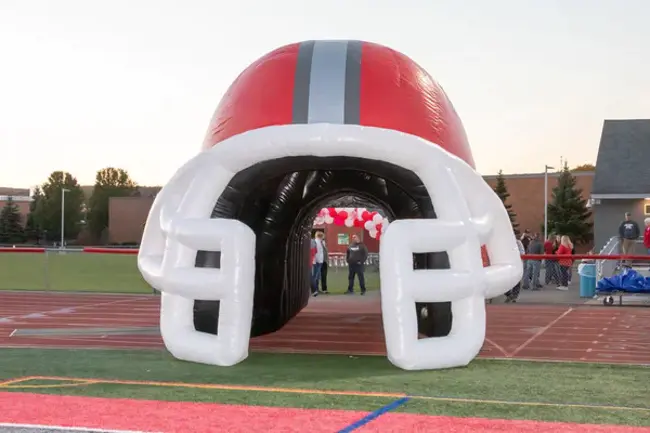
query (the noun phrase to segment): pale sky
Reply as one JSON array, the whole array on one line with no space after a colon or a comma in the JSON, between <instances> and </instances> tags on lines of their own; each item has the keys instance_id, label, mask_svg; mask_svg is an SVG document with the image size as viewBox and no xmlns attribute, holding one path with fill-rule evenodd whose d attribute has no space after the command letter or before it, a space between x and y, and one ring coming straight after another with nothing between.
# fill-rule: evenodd
<instances>
[{"instance_id":1,"label":"pale sky","mask_svg":"<svg viewBox=\"0 0 650 433\"><path fill-rule=\"evenodd\" d=\"M557 167L562 156L572 165L595 161L603 118L650 118L650 0L222 0L0 0L0 186L29 187L43 182L52 170L68 170L83 184L93 184L95 171L106 166L124 167L140 185L163 184L183 162L198 151L213 112L226 88L242 70L263 54L285 44L310 39L362 39L383 44L408 54L444 86L464 123L479 170L482 174L540 172L546 163Z\"/></svg>"}]
</instances>

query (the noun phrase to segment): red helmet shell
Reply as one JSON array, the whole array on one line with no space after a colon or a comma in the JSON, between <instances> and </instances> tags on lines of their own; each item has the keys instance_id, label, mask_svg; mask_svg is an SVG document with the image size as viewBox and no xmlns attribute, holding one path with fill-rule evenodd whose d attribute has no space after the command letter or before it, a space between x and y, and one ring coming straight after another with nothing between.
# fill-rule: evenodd
<instances>
[{"instance_id":1,"label":"red helmet shell","mask_svg":"<svg viewBox=\"0 0 650 433\"><path fill-rule=\"evenodd\" d=\"M252 64L238 76L223 97L212 119L203 147L208 148L232 136L251 130L274 125L317 123L330 123L353 124L394 130L418 136L440 146L474 166L472 155L462 123L446 94L428 73L407 56L389 48L368 41L308 41L285 46L267 54Z\"/></svg>"}]
</instances>

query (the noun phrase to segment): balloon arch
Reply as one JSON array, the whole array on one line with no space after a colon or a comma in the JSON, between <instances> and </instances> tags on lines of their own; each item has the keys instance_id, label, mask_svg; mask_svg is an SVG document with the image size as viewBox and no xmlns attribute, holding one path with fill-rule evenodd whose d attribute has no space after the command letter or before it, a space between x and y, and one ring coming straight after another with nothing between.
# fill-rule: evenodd
<instances>
[{"instance_id":1,"label":"balloon arch","mask_svg":"<svg viewBox=\"0 0 650 433\"><path fill-rule=\"evenodd\" d=\"M323 208L318 213L314 221L314 225L333 224L339 226L354 227L363 228L368 231L370 236L378 240L389 225L389 220L376 211L370 211L364 208Z\"/></svg>"}]
</instances>

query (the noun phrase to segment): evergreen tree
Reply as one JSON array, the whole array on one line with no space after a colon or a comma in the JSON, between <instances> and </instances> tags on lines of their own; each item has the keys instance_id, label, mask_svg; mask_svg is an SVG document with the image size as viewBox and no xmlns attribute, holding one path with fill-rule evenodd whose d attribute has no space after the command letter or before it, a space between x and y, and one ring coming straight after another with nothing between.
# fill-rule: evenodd
<instances>
[{"instance_id":1,"label":"evergreen tree","mask_svg":"<svg viewBox=\"0 0 650 433\"><path fill-rule=\"evenodd\" d=\"M575 178L571 173L566 162L559 177L557 186L553 188L551 200L548 207L548 227L549 233L555 233L561 235L567 235L576 243L586 243L591 241L593 236L592 229L593 225L589 220L592 214L587 207L587 200L582 197L582 190L577 187Z\"/></svg>"},{"instance_id":2,"label":"evergreen tree","mask_svg":"<svg viewBox=\"0 0 650 433\"><path fill-rule=\"evenodd\" d=\"M39 245L42 234L42 229L37 221L38 210L41 205L42 207L42 194L40 186L36 186L33 191L32 196L32 200L30 204L29 213L27 219L25 230L26 237L31 240L35 240Z\"/></svg>"},{"instance_id":3,"label":"evergreen tree","mask_svg":"<svg viewBox=\"0 0 650 433\"><path fill-rule=\"evenodd\" d=\"M495 193L497 194L503 203L507 211L514 231L516 235L519 235L518 225L516 222L516 213L512 209L512 205L507 202L510 195L507 189L504 176L502 170L499 170L496 180L496 184L494 188Z\"/></svg>"},{"instance_id":4,"label":"evergreen tree","mask_svg":"<svg viewBox=\"0 0 650 433\"><path fill-rule=\"evenodd\" d=\"M11 198L9 198L0 212L0 242L12 244L25 242L24 229L21 220L21 214L18 205L12 202Z\"/></svg>"}]
</instances>

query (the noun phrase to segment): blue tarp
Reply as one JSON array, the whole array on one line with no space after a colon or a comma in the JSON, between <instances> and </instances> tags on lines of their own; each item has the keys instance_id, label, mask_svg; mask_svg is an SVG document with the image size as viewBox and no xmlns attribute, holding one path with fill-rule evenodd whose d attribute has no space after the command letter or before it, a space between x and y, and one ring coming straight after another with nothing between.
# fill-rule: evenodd
<instances>
[{"instance_id":1,"label":"blue tarp","mask_svg":"<svg viewBox=\"0 0 650 433\"><path fill-rule=\"evenodd\" d=\"M630 293L650 293L650 277L645 277L634 270L628 270L620 274L607 278L600 279L597 285L597 290L600 292L607 292L620 291Z\"/></svg>"}]
</instances>

